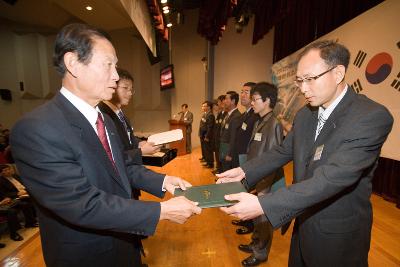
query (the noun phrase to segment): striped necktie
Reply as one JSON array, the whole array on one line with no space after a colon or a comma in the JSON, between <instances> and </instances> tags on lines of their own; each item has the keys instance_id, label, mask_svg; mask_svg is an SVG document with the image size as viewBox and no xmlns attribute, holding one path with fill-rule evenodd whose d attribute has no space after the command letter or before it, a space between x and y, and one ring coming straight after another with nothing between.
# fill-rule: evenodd
<instances>
[{"instance_id":1,"label":"striped necktie","mask_svg":"<svg viewBox=\"0 0 400 267\"><path fill-rule=\"evenodd\" d=\"M316 140L322 129L326 121L326 120L323 114L324 114L323 112L319 114L317 128L315 139Z\"/></svg>"}]
</instances>

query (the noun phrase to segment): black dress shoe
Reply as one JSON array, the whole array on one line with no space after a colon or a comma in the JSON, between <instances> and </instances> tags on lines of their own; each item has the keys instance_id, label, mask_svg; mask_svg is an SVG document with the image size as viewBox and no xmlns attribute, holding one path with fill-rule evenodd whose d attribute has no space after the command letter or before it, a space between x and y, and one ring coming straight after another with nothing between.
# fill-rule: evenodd
<instances>
[{"instance_id":1,"label":"black dress shoe","mask_svg":"<svg viewBox=\"0 0 400 267\"><path fill-rule=\"evenodd\" d=\"M234 225L239 226L244 226L249 228L253 227L253 223L252 220L232 220L232 222L230 222Z\"/></svg>"},{"instance_id":2,"label":"black dress shoe","mask_svg":"<svg viewBox=\"0 0 400 267\"><path fill-rule=\"evenodd\" d=\"M0 248L4 248L6 245L4 243L0 243Z\"/></svg>"},{"instance_id":3,"label":"black dress shoe","mask_svg":"<svg viewBox=\"0 0 400 267\"><path fill-rule=\"evenodd\" d=\"M240 250L247 253L253 253L253 251L251 245L251 244L246 245L242 244L241 244L238 246L239 250Z\"/></svg>"},{"instance_id":4,"label":"black dress shoe","mask_svg":"<svg viewBox=\"0 0 400 267\"><path fill-rule=\"evenodd\" d=\"M256 256L252 255L242 261L242 266L257 266L263 262L264 262L268 261L266 259L264 260L260 260L254 257Z\"/></svg>"},{"instance_id":5,"label":"black dress shoe","mask_svg":"<svg viewBox=\"0 0 400 267\"><path fill-rule=\"evenodd\" d=\"M17 233L13 233L15 234L10 234L10 238L15 241L22 241L23 239L23 237Z\"/></svg>"},{"instance_id":6,"label":"black dress shoe","mask_svg":"<svg viewBox=\"0 0 400 267\"><path fill-rule=\"evenodd\" d=\"M245 227L240 227L242 228L236 229L236 233L240 235L248 234L253 232L253 229Z\"/></svg>"},{"instance_id":7,"label":"black dress shoe","mask_svg":"<svg viewBox=\"0 0 400 267\"><path fill-rule=\"evenodd\" d=\"M214 168L214 165L210 164L208 164L204 167L212 169Z\"/></svg>"},{"instance_id":8,"label":"black dress shoe","mask_svg":"<svg viewBox=\"0 0 400 267\"><path fill-rule=\"evenodd\" d=\"M25 225L25 228L32 228L39 227L39 225L36 221L36 223L32 223L28 224Z\"/></svg>"}]
</instances>

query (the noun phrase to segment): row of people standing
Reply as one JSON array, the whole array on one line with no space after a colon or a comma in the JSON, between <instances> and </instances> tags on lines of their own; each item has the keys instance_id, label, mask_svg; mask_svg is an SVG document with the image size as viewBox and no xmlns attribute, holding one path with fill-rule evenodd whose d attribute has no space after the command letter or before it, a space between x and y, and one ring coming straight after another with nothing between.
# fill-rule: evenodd
<instances>
[{"instance_id":1,"label":"row of people standing","mask_svg":"<svg viewBox=\"0 0 400 267\"><path fill-rule=\"evenodd\" d=\"M279 145L283 139L283 127L273 113L273 109L277 101L277 89L274 85L264 82L259 83L247 82L242 87L240 95L234 91L229 91L224 95L220 96L213 104L206 100L202 105L203 115L200 122L199 133L202 151L202 158L205 162L205 167L214 168L214 155L217 169L213 173L220 173L238 166L270 149L275 145ZM255 266L267 260L272 241L273 228L261 215L252 222L244 225L255 225L251 243L238 245L241 250L252 254L241 262L243 266ZM265 177L254 188L257 195L262 195L285 185L283 171L281 167L275 172ZM238 101L246 110L242 114L238 108ZM237 229L238 234L250 233L245 229ZM235 220L233 224L239 224ZM245 224L241 221L240 225Z\"/></svg>"}]
</instances>

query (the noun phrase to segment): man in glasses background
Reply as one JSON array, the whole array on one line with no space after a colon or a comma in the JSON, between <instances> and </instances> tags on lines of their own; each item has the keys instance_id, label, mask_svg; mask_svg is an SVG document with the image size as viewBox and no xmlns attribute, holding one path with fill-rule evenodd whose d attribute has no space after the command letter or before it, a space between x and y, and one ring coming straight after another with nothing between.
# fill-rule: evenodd
<instances>
[{"instance_id":1,"label":"man in glasses background","mask_svg":"<svg viewBox=\"0 0 400 267\"><path fill-rule=\"evenodd\" d=\"M238 200L238 203L228 208L220 208L225 212L244 220L264 215L275 229L295 218L289 256L289 266L368 266L368 254L370 246L372 219L372 210L370 199L372 188L371 182L381 148L392 128L393 118L386 108L362 95L357 94L345 83L345 76L351 55L347 48L340 44L332 41L318 41L308 46L300 53L295 82L308 101L308 105L299 110L295 118L293 127L281 145L275 147L256 158L247 162L242 166L218 175L219 183L243 180L251 189L260 179L293 160L294 166L294 177L293 184L263 196L256 196L246 193L225 196L229 200Z\"/></svg>"}]
</instances>

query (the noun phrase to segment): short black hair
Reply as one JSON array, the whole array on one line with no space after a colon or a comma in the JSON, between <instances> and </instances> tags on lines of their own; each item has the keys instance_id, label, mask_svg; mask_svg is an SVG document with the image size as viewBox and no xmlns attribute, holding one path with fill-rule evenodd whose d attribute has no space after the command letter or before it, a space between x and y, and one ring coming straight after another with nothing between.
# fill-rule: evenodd
<instances>
[{"instance_id":1,"label":"short black hair","mask_svg":"<svg viewBox=\"0 0 400 267\"><path fill-rule=\"evenodd\" d=\"M247 86L245 87L250 87L251 89L255 87L254 86L257 84L254 82L247 82L243 84L243 87Z\"/></svg>"},{"instance_id":2,"label":"short black hair","mask_svg":"<svg viewBox=\"0 0 400 267\"><path fill-rule=\"evenodd\" d=\"M222 101L225 99L225 95L220 95L217 100Z\"/></svg>"},{"instance_id":3,"label":"short black hair","mask_svg":"<svg viewBox=\"0 0 400 267\"><path fill-rule=\"evenodd\" d=\"M347 71L349 63L350 57L350 53L348 49L343 45L335 41L331 40L322 40L313 43L305 47L303 51L299 54L298 59L299 60L312 50L320 50L320 56L325 62L328 66L333 67L339 65L343 65Z\"/></svg>"},{"instance_id":4,"label":"short black hair","mask_svg":"<svg viewBox=\"0 0 400 267\"><path fill-rule=\"evenodd\" d=\"M124 80L129 80L133 83L134 80L132 75L126 70L118 67L117 70L117 72L119 76L119 81Z\"/></svg>"},{"instance_id":5,"label":"short black hair","mask_svg":"<svg viewBox=\"0 0 400 267\"><path fill-rule=\"evenodd\" d=\"M230 99L233 100L231 99L235 100L235 105L237 105L239 100L239 94L237 92L233 91L230 91L226 92L226 95L230 95Z\"/></svg>"},{"instance_id":6,"label":"short black hair","mask_svg":"<svg viewBox=\"0 0 400 267\"><path fill-rule=\"evenodd\" d=\"M255 94L259 94L264 102L265 102L268 97L270 101L269 107L273 109L275 106L277 101L278 91L277 87L274 85L270 83L266 82L260 82L256 84L254 88L252 88L250 92L251 96Z\"/></svg>"},{"instance_id":7,"label":"short black hair","mask_svg":"<svg viewBox=\"0 0 400 267\"><path fill-rule=\"evenodd\" d=\"M182 108L185 107L183 108L188 108L188 104L185 103L181 105L181 109Z\"/></svg>"},{"instance_id":8,"label":"short black hair","mask_svg":"<svg viewBox=\"0 0 400 267\"><path fill-rule=\"evenodd\" d=\"M79 62L86 64L90 62L92 56L93 42L93 38L97 37L100 38L104 38L110 41L112 41L108 34L104 31L93 27L89 25L80 23L75 23L64 26L58 34L55 41L55 45L53 57L53 64L56 68L57 72L64 76L66 71L66 67L64 63L64 55L68 52L73 52L77 54Z\"/></svg>"},{"instance_id":9,"label":"short black hair","mask_svg":"<svg viewBox=\"0 0 400 267\"><path fill-rule=\"evenodd\" d=\"M211 109L212 109L212 105L213 105L211 101L205 101L201 104L207 104L207 106Z\"/></svg>"}]
</instances>

